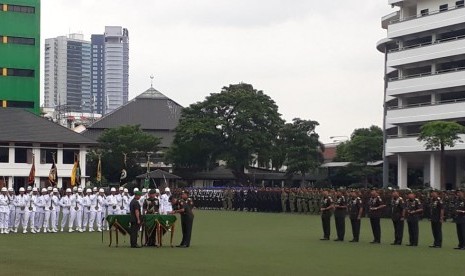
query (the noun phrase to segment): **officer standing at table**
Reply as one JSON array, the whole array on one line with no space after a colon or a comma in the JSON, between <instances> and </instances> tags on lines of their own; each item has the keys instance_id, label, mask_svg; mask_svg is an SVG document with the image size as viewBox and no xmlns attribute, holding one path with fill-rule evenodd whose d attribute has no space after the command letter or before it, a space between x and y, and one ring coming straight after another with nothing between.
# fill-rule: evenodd
<instances>
[{"instance_id":1,"label":"officer standing at table","mask_svg":"<svg viewBox=\"0 0 465 276\"><path fill-rule=\"evenodd\" d=\"M139 201L142 195L142 193L138 191L137 190L134 194L134 198L132 200L130 204L130 221L131 225L130 230L130 238L131 248L140 248L137 243L137 238L141 223L141 212L140 214L141 207Z\"/></svg>"},{"instance_id":2,"label":"officer standing at table","mask_svg":"<svg viewBox=\"0 0 465 276\"><path fill-rule=\"evenodd\" d=\"M159 205L160 207L159 199L155 197L156 193L156 191L152 189L153 190L150 190L148 194L148 198L144 200L143 207L144 214L158 214L159 212ZM145 232L148 237L147 244L147 246L156 246L155 239L156 241L156 231L154 230L150 233Z\"/></svg>"},{"instance_id":3,"label":"officer standing at table","mask_svg":"<svg viewBox=\"0 0 465 276\"><path fill-rule=\"evenodd\" d=\"M182 232L183 236L181 244L176 247L183 248L188 248L190 245L191 236L194 217L193 210L192 212L193 206L193 201L188 196L188 191L182 191L181 199L178 203L178 208L170 213L174 214L179 213L181 216L181 220Z\"/></svg>"}]
</instances>

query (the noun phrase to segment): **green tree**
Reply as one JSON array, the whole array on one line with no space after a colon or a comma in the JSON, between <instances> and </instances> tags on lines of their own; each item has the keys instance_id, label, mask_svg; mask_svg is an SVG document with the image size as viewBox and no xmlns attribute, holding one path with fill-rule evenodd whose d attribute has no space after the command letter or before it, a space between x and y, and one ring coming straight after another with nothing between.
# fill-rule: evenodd
<instances>
[{"instance_id":1,"label":"green tree","mask_svg":"<svg viewBox=\"0 0 465 276\"><path fill-rule=\"evenodd\" d=\"M139 126L128 126L130 125L106 130L98 139L99 144L97 150L93 150L88 154L89 170L89 175L95 176L96 174L98 159L98 154L101 154L102 168L102 176L110 182L119 182L121 174L121 170L126 167L128 181L134 178L145 171L140 167L140 158L145 157L147 152L156 152L160 143L160 139L144 132ZM124 165L124 156L126 153L126 165Z\"/></svg>"},{"instance_id":2,"label":"green tree","mask_svg":"<svg viewBox=\"0 0 465 276\"><path fill-rule=\"evenodd\" d=\"M195 103L183 110L172 147L169 152L168 159L178 167L192 168L201 170L211 168L217 160L224 160L240 179L245 181L243 171L258 156L269 156L272 149L273 144L283 123L276 104L272 99L261 91L254 89L252 85L241 83L224 87L220 93L211 94L202 102Z\"/></svg>"},{"instance_id":3,"label":"green tree","mask_svg":"<svg viewBox=\"0 0 465 276\"><path fill-rule=\"evenodd\" d=\"M316 128L319 124L318 122L309 120L303 120L299 118L295 118L292 123L286 123L283 128L282 133L282 138L284 142L286 154L285 164L287 167L287 173L290 174L300 173L302 175L301 186L305 185L305 175L310 172L317 170L323 161L323 157L322 153L324 150L324 146L319 141L319 136L316 132Z\"/></svg>"},{"instance_id":4,"label":"green tree","mask_svg":"<svg viewBox=\"0 0 465 276\"><path fill-rule=\"evenodd\" d=\"M440 151L440 160L441 165L440 180L441 181L440 185L441 189L445 189L445 148L450 146L450 148L454 147L457 142L463 142L459 136L459 134L465 133L465 127L455 122L449 121L434 121L426 123L422 126L418 140L425 143L424 145L427 150Z\"/></svg>"}]
</instances>

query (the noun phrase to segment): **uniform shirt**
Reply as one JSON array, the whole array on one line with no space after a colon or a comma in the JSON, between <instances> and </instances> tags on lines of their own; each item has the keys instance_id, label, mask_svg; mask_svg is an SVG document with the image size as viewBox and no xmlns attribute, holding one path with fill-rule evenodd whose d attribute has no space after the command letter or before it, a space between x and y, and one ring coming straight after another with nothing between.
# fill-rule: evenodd
<instances>
[{"instance_id":1,"label":"uniform shirt","mask_svg":"<svg viewBox=\"0 0 465 276\"><path fill-rule=\"evenodd\" d=\"M344 196L339 196L336 198L335 205L337 207L345 207L347 204ZM336 217L344 217L346 214L347 210L344 208L335 208L335 212L334 213Z\"/></svg>"},{"instance_id":2,"label":"uniform shirt","mask_svg":"<svg viewBox=\"0 0 465 276\"><path fill-rule=\"evenodd\" d=\"M9 193L8 196L8 204L10 208L10 210L14 210L15 208L14 204L15 198L16 196L13 194Z\"/></svg>"},{"instance_id":3,"label":"uniform shirt","mask_svg":"<svg viewBox=\"0 0 465 276\"><path fill-rule=\"evenodd\" d=\"M357 219L361 208L362 208L362 201L360 197L355 197L357 198L353 198L349 201L349 205L350 219Z\"/></svg>"},{"instance_id":4,"label":"uniform shirt","mask_svg":"<svg viewBox=\"0 0 465 276\"><path fill-rule=\"evenodd\" d=\"M465 213L457 212L456 212L456 216L455 221L457 224L461 224L465 223ZM465 211L465 200L463 199L458 199L457 203L456 208L457 211Z\"/></svg>"},{"instance_id":5,"label":"uniform shirt","mask_svg":"<svg viewBox=\"0 0 465 276\"><path fill-rule=\"evenodd\" d=\"M8 200L8 196L3 194L0 194L0 213L8 213L9 211Z\"/></svg>"},{"instance_id":6,"label":"uniform shirt","mask_svg":"<svg viewBox=\"0 0 465 276\"><path fill-rule=\"evenodd\" d=\"M42 212L44 211L45 203L44 196L42 195L38 195L36 198L35 202L36 204L36 211L38 212Z\"/></svg>"},{"instance_id":7,"label":"uniform shirt","mask_svg":"<svg viewBox=\"0 0 465 276\"><path fill-rule=\"evenodd\" d=\"M72 201L71 196L66 195L62 197L60 201L60 205L62 208L63 212L69 212L69 211L71 207Z\"/></svg>"},{"instance_id":8,"label":"uniform shirt","mask_svg":"<svg viewBox=\"0 0 465 276\"><path fill-rule=\"evenodd\" d=\"M28 196L24 194L25 195L20 195L16 196L14 206L15 204L15 208L16 207L22 211L26 209L25 208L27 205L29 201L28 200Z\"/></svg>"},{"instance_id":9,"label":"uniform shirt","mask_svg":"<svg viewBox=\"0 0 465 276\"><path fill-rule=\"evenodd\" d=\"M139 210L140 212L141 207L139 201L134 198L130 203L130 221L131 223L135 223L137 222L136 211L137 210Z\"/></svg>"},{"instance_id":10,"label":"uniform shirt","mask_svg":"<svg viewBox=\"0 0 465 276\"><path fill-rule=\"evenodd\" d=\"M370 198L369 205L370 208L376 208L384 204L380 196L378 196L374 198L372 197ZM382 209L377 209L379 210L370 210L369 213L370 217L373 218L380 218L382 214Z\"/></svg>"},{"instance_id":11,"label":"uniform shirt","mask_svg":"<svg viewBox=\"0 0 465 276\"><path fill-rule=\"evenodd\" d=\"M432 199L431 208L431 221L435 222L439 222L441 219L441 212L444 208L444 205L442 199L439 197Z\"/></svg>"},{"instance_id":12,"label":"uniform shirt","mask_svg":"<svg viewBox=\"0 0 465 276\"><path fill-rule=\"evenodd\" d=\"M392 220L396 221L400 220L403 216L403 211L405 207L405 203L402 197L398 197L397 199L392 199L391 205L392 211Z\"/></svg>"},{"instance_id":13,"label":"uniform shirt","mask_svg":"<svg viewBox=\"0 0 465 276\"><path fill-rule=\"evenodd\" d=\"M410 221L418 221L419 218L421 214L417 212L418 213L410 214L407 212L411 211L415 211L421 209L423 209L422 205L419 199L416 198L412 200L411 199L407 200L406 204L407 216L407 220Z\"/></svg>"},{"instance_id":14,"label":"uniform shirt","mask_svg":"<svg viewBox=\"0 0 465 276\"><path fill-rule=\"evenodd\" d=\"M108 195L106 199L106 203L108 207L108 208L115 209L116 209L117 205L117 200L115 195L109 195L109 197Z\"/></svg>"},{"instance_id":15,"label":"uniform shirt","mask_svg":"<svg viewBox=\"0 0 465 276\"><path fill-rule=\"evenodd\" d=\"M37 208L36 207L36 201L38 197L38 195L31 194L33 195L30 196L28 207L27 205L27 210L31 212L36 212Z\"/></svg>"},{"instance_id":16,"label":"uniform shirt","mask_svg":"<svg viewBox=\"0 0 465 276\"><path fill-rule=\"evenodd\" d=\"M333 201L331 197L329 195L328 197L324 197L321 202L321 208L327 208L333 204ZM322 211L322 216L331 216L331 211L330 209L328 210Z\"/></svg>"},{"instance_id":17,"label":"uniform shirt","mask_svg":"<svg viewBox=\"0 0 465 276\"><path fill-rule=\"evenodd\" d=\"M184 209L184 212L181 213L181 216L186 217L192 217L194 216L193 211L193 203L192 199L189 198L185 200L181 199L179 202L179 209Z\"/></svg>"},{"instance_id":18,"label":"uniform shirt","mask_svg":"<svg viewBox=\"0 0 465 276\"><path fill-rule=\"evenodd\" d=\"M91 210L91 206L92 202L90 197L91 196L87 195L82 198L82 204L84 208L85 213L86 212L89 212Z\"/></svg>"},{"instance_id":19,"label":"uniform shirt","mask_svg":"<svg viewBox=\"0 0 465 276\"><path fill-rule=\"evenodd\" d=\"M158 199L156 198L147 198L145 201L144 199L143 208L146 212L146 214L155 214L159 212L160 203Z\"/></svg>"},{"instance_id":20,"label":"uniform shirt","mask_svg":"<svg viewBox=\"0 0 465 276\"><path fill-rule=\"evenodd\" d=\"M169 212L173 211L173 209L171 204L169 201L169 196L166 194L162 194L160 198L160 213L164 214L168 214Z\"/></svg>"},{"instance_id":21,"label":"uniform shirt","mask_svg":"<svg viewBox=\"0 0 465 276\"><path fill-rule=\"evenodd\" d=\"M48 211L53 210L52 196L49 194L43 196L44 199L45 211Z\"/></svg>"}]
</instances>

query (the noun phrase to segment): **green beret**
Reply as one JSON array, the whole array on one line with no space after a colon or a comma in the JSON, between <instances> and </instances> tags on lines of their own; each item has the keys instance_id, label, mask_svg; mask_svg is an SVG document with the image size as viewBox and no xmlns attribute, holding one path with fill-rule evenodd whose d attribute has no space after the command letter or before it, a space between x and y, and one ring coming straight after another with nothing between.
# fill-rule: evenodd
<instances>
[{"instance_id":1,"label":"green beret","mask_svg":"<svg viewBox=\"0 0 465 276\"><path fill-rule=\"evenodd\" d=\"M138 196L142 196L144 194L142 192L138 191L137 190L134 194Z\"/></svg>"}]
</instances>

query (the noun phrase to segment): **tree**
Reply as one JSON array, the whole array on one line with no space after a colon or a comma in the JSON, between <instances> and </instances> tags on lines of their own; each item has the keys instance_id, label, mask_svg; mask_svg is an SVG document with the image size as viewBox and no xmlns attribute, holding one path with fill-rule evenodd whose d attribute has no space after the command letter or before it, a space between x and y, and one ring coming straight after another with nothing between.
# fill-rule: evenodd
<instances>
[{"instance_id":1,"label":"tree","mask_svg":"<svg viewBox=\"0 0 465 276\"><path fill-rule=\"evenodd\" d=\"M122 127L107 130L98 138L99 143L98 150L91 151L88 156L88 161L90 165L89 175L96 175L96 171L98 159L98 155L101 154L102 166L102 175L110 182L119 182L122 169L125 168L127 172L127 179L132 179L139 174L144 172L140 165L139 158L146 156L147 152L156 152L160 143L160 139L144 132L139 126L120 126ZM126 154L126 166L124 163L124 157Z\"/></svg>"},{"instance_id":2,"label":"tree","mask_svg":"<svg viewBox=\"0 0 465 276\"><path fill-rule=\"evenodd\" d=\"M292 174L299 173L302 175L301 186L303 186L305 182L305 174L318 168L323 161L323 157L322 153L324 150L324 146L319 141L319 136L315 130L319 123L315 121L298 119L300 118L295 118L292 123L285 124L281 134L284 141L286 156L285 163L287 166L287 173Z\"/></svg>"},{"instance_id":3,"label":"tree","mask_svg":"<svg viewBox=\"0 0 465 276\"><path fill-rule=\"evenodd\" d=\"M425 147L427 150L440 151L440 160L441 165L440 180L440 185L441 189L445 189L445 148L450 146L450 148L454 147L457 142L463 142L459 135L465 133L465 127L455 122L449 121L433 121L425 124L421 127L420 134L417 141L421 141L425 142Z\"/></svg>"},{"instance_id":4,"label":"tree","mask_svg":"<svg viewBox=\"0 0 465 276\"><path fill-rule=\"evenodd\" d=\"M337 157L337 161L352 162L349 166L348 170L351 175L362 179L366 187L368 184L368 176L375 174L380 170L367 164L371 162L382 160L383 138L383 131L377 126L372 126L369 128L363 128L355 129L349 140L340 144L336 149Z\"/></svg>"},{"instance_id":5,"label":"tree","mask_svg":"<svg viewBox=\"0 0 465 276\"><path fill-rule=\"evenodd\" d=\"M169 160L174 163L176 167L187 167L201 170L211 168L217 160L224 160L239 178L244 177L244 169L258 156L269 156L273 144L283 123L276 104L272 99L261 91L254 89L252 85L241 83L224 87L220 93L214 93L207 97L204 101L193 104L187 108L183 109L179 124L176 130L176 135L168 156Z\"/></svg>"}]
</instances>

